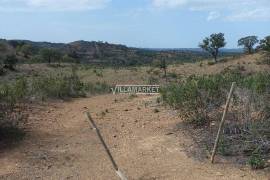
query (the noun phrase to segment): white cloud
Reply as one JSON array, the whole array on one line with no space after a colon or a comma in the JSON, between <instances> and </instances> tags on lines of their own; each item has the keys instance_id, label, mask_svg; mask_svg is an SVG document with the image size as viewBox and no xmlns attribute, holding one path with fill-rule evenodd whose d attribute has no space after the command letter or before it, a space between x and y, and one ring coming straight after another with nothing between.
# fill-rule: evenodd
<instances>
[{"instance_id":1,"label":"white cloud","mask_svg":"<svg viewBox=\"0 0 270 180\"><path fill-rule=\"evenodd\" d=\"M111 1L112 0L0 0L0 11L34 11L38 10L45 11L76 11L87 10L103 8L107 3Z\"/></svg>"},{"instance_id":2,"label":"white cloud","mask_svg":"<svg viewBox=\"0 0 270 180\"><path fill-rule=\"evenodd\" d=\"M162 8L163 7L167 7L172 8L184 5L187 3L187 0L153 0L153 4L154 6Z\"/></svg>"},{"instance_id":3,"label":"white cloud","mask_svg":"<svg viewBox=\"0 0 270 180\"><path fill-rule=\"evenodd\" d=\"M231 21L255 20L270 20L270 0L151 0L154 7L163 9L170 8L184 8L193 11L201 11L209 13L207 20L212 20L220 18Z\"/></svg>"},{"instance_id":4,"label":"white cloud","mask_svg":"<svg viewBox=\"0 0 270 180\"><path fill-rule=\"evenodd\" d=\"M215 11L211 11L208 16L207 19L209 21L217 19L220 17L220 13Z\"/></svg>"},{"instance_id":5,"label":"white cloud","mask_svg":"<svg viewBox=\"0 0 270 180\"><path fill-rule=\"evenodd\" d=\"M242 10L241 12L235 13L232 14L226 17L226 20L233 21L235 21L258 20L258 19L264 21L270 20L270 7L267 7L263 8L256 8L252 10Z\"/></svg>"}]
</instances>

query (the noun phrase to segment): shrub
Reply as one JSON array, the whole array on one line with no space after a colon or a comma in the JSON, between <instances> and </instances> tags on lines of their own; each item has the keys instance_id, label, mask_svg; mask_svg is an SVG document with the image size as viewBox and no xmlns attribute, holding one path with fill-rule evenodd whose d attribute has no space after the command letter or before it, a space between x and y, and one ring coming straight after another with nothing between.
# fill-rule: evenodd
<instances>
[{"instance_id":1,"label":"shrub","mask_svg":"<svg viewBox=\"0 0 270 180\"><path fill-rule=\"evenodd\" d=\"M103 77L103 73L102 70L100 70L94 69L93 71L97 77Z\"/></svg>"},{"instance_id":2,"label":"shrub","mask_svg":"<svg viewBox=\"0 0 270 180\"><path fill-rule=\"evenodd\" d=\"M220 77L222 76L204 77L195 77L190 77L180 84L173 84L161 90L162 97L165 102L176 109L180 109L182 114L183 118L199 126L204 125L207 121L207 112L210 108L220 104L224 98L223 99L220 89L224 86L223 81L225 80Z\"/></svg>"},{"instance_id":3,"label":"shrub","mask_svg":"<svg viewBox=\"0 0 270 180\"><path fill-rule=\"evenodd\" d=\"M10 84L6 83L2 85L0 85L0 102L2 102L10 104L14 104L19 101L23 99L27 94L27 82L25 78L18 78L18 79L11 83Z\"/></svg>"},{"instance_id":4,"label":"shrub","mask_svg":"<svg viewBox=\"0 0 270 180\"><path fill-rule=\"evenodd\" d=\"M41 97L42 99L47 98L57 98L76 97L85 96L84 89L84 85L79 79L76 75L70 75L56 74L58 75L41 76L33 79L32 86L32 94L34 94L38 97Z\"/></svg>"},{"instance_id":5,"label":"shrub","mask_svg":"<svg viewBox=\"0 0 270 180\"><path fill-rule=\"evenodd\" d=\"M257 148L252 154L250 157L249 161L248 162L252 169L263 169L265 167L265 163L262 157L260 150Z\"/></svg>"},{"instance_id":6,"label":"shrub","mask_svg":"<svg viewBox=\"0 0 270 180\"><path fill-rule=\"evenodd\" d=\"M178 84L172 84L166 87L161 90L162 97L165 103L176 109L180 110L184 116L184 118L196 123L197 124L204 123L208 116L208 112L212 111L217 108L221 106L226 100L227 93L229 89L232 82L237 82L237 86L249 89L257 93L261 94L269 91L270 85L270 74L263 74L261 73L250 76L245 77L236 71L230 71L223 75L219 74L215 75L199 76L191 76L186 79L182 80L182 83Z\"/></svg>"},{"instance_id":7,"label":"shrub","mask_svg":"<svg viewBox=\"0 0 270 180\"><path fill-rule=\"evenodd\" d=\"M26 96L27 92L27 84L26 79L22 78L18 78L17 80L11 83L7 84L1 84L0 87L0 130L0 134L3 138L4 133L10 133L10 129L12 134L16 135L16 132L19 132L18 126L24 119L24 117L21 112L21 106L17 106L17 103L22 101ZM0 141L3 140L0 136Z\"/></svg>"},{"instance_id":8,"label":"shrub","mask_svg":"<svg viewBox=\"0 0 270 180\"><path fill-rule=\"evenodd\" d=\"M208 60L208 65L211 66L217 64L215 62L209 61Z\"/></svg>"},{"instance_id":9,"label":"shrub","mask_svg":"<svg viewBox=\"0 0 270 180\"><path fill-rule=\"evenodd\" d=\"M63 62L72 63L76 63L76 59L73 58L66 54L65 54L62 59Z\"/></svg>"},{"instance_id":10,"label":"shrub","mask_svg":"<svg viewBox=\"0 0 270 180\"><path fill-rule=\"evenodd\" d=\"M229 148L229 143L224 136L221 136L220 140L219 141L218 151L221 155L226 156L230 155Z\"/></svg>"}]
</instances>

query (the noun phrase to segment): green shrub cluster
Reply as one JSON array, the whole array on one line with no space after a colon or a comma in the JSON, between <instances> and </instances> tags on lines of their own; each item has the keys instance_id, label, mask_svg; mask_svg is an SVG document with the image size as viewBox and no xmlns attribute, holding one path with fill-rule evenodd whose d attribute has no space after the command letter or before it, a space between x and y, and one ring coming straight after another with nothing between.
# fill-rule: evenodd
<instances>
[{"instance_id":1,"label":"green shrub cluster","mask_svg":"<svg viewBox=\"0 0 270 180\"><path fill-rule=\"evenodd\" d=\"M0 103L3 103L14 104L19 101L23 99L27 94L28 89L27 80L24 78L19 78L14 81L15 82L10 83L6 83L0 84Z\"/></svg>"},{"instance_id":2,"label":"green shrub cluster","mask_svg":"<svg viewBox=\"0 0 270 180\"><path fill-rule=\"evenodd\" d=\"M206 122L208 112L212 110L221 106L226 101L227 93L230 88L232 82L236 82L238 87L241 87L250 90L255 93L260 95L261 94L268 93L270 89L270 74L266 73L260 73L248 76L244 76L237 72L228 72L224 74L211 75L199 76L191 76L184 80L180 83L176 84L172 84L162 89L161 93L163 99L165 103L176 109L180 109L184 114L185 118L189 120L199 122L197 123L202 124Z\"/></svg>"},{"instance_id":3,"label":"green shrub cluster","mask_svg":"<svg viewBox=\"0 0 270 180\"><path fill-rule=\"evenodd\" d=\"M253 151L251 156L250 157L248 162L252 169L263 169L265 166L265 162L262 156L262 151L261 153L259 149L255 149L257 150Z\"/></svg>"},{"instance_id":4,"label":"green shrub cluster","mask_svg":"<svg viewBox=\"0 0 270 180\"><path fill-rule=\"evenodd\" d=\"M14 104L21 101L27 100L31 98L38 99L56 98L81 97L85 96L87 94L93 95L94 94L106 93L110 91L110 86L104 82L88 83L83 83L77 76L64 74L56 74L58 75L53 75L39 76L26 79L27 78L19 78L11 83L4 83L0 84L0 103L5 103Z\"/></svg>"},{"instance_id":5,"label":"green shrub cluster","mask_svg":"<svg viewBox=\"0 0 270 180\"><path fill-rule=\"evenodd\" d=\"M94 69L93 72L97 77L103 77L103 73L102 69L98 70L99 69Z\"/></svg>"},{"instance_id":6,"label":"green shrub cluster","mask_svg":"<svg viewBox=\"0 0 270 180\"><path fill-rule=\"evenodd\" d=\"M227 94L225 93L228 88L233 80L238 82L242 80L239 74L232 73L228 74L222 75L221 74L217 75L199 76L191 76L184 80L180 83L176 84L172 84L166 87L161 90L162 97L165 103L176 109L180 109L183 117L189 121L193 122L198 125L202 125L206 122L209 111L221 105L225 100Z\"/></svg>"},{"instance_id":7,"label":"green shrub cluster","mask_svg":"<svg viewBox=\"0 0 270 180\"><path fill-rule=\"evenodd\" d=\"M85 96L84 87L84 83L81 82L77 76L69 75L58 74L58 75L41 76L39 77L33 78L31 85L31 91L30 89L32 96L34 93L37 97L48 98L57 98L76 97Z\"/></svg>"},{"instance_id":8,"label":"green shrub cluster","mask_svg":"<svg viewBox=\"0 0 270 180\"><path fill-rule=\"evenodd\" d=\"M219 152L223 155L236 155L241 154L250 158L248 162L252 168L256 169L264 167L264 157L270 152L270 133L269 129L270 125L270 98L269 94L270 86L270 73L260 73L246 76L241 74L236 71L229 71L223 74L200 76L192 76L182 80L181 83L176 84L172 84L166 87L162 88L161 93L163 101L170 106L180 111L180 115L183 120L190 123L196 127L203 127L207 135L203 137L195 137L206 144L210 147L212 146L216 133L213 133L213 129L217 128L218 123L214 123L215 128L211 125L215 121L219 121L221 117L221 107L225 104L228 92L232 82L237 82L237 88L234 93L230 112L228 114L227 122L224 127L223 134L223 140L220 141Z\"/></svg>"}]
</instances>

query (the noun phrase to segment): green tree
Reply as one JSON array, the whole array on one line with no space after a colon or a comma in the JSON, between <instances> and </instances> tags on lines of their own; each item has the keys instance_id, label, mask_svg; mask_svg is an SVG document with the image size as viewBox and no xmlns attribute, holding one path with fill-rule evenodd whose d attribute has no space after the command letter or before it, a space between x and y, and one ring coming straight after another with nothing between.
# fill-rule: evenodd
<instances>
[{"instance_id":1,"label":"green tree","mask_svg":"<svg viewBox=\"0 0 270 180\"><path fill-rule=\"evenodd\" d=\"M67 54L66 54L62 57L63 61L63 62L72 63L76 63L76 59L75 59L71 57Z\"/></svg>"},{"instance_id":2,"label":"green tree","mask_svg":"<svg viewBox=\"0 0 270 180\"><path fill-rule=\"evenodd\" d=\"M74 59L76 64L77 62L79 65L80 62L80 58L76 50L71 50L68 52L68 56Z\"/></svg>"},{"instance_id":3,"label":"green tree","mask_svg":"<svg viewBox=\"0 0 270 180\"><path fill-rule=\"evenodd\" d=\"M265 37L262 41L261 39L260 44L259 48L265 51L270 52L270 36Z\"/></svg>"},{"instance_id":4,"label":"green tree","mask_svg":"<svg viewBox=\"0 0 270 180\"><path fill-rule=\"evenodd\" d=\"M219 49L223 47L225 47L226 43L225 41L224 34L222 33L216 33L218 34L213 34L209 36L211 37L206 37L203 41L203 42L199 44L199 47L211 54L215 61L216 62L217 62L217 58L219 53Z\"/></svg>"},{"instance_id":5,"label":"green tree","mask_svg":"<svg viewBox=\"0 0 270 180\"><path fill-rule=\"evenodd\" d=\"M244 37L238 40L238 46L243 46L245 50L248 54L251 54L253 52L254 48L253 48L259 41L257 36L246 36L248 37Z\"/></svg>"},{"instance_id":6,"label":"green tree","mask_svg":"<svg viewBox=\"0 0 270 180\"><path fill-rule=\"evenodd\" d=\"M20 50L23 54L25 58L27 58L33 53L33 49L31 45L27 44L23 44L25 45L21 46Z\"/></svg>"},{"instance_id":7,"label":"green tree","mask_svg":"<svg viewBox=\"0 0 270 180\"><path fill-rule=\"evenodd\" d=\"M11 54L13 55L7 55L6 58L5 57L3 64L4 62L4 67L10 69L11 70L15 70L15 67L13 67L17 64L18 60L16 56L17 55Z\"/></svg>"},{"instance_id":8,"label":"green tree","mask_svg":"<svg viewBox=\"0 0 270 180\"><path fill-rule=\"evenodd\" d=\"M58 50L49 48L43 48L45 49L41 49L40 54L43 60L49 63L49 64L53 62L58 62L60 64L62 57L61 51L60 53Z\"/></svg>"},{"instance_id":9,"label":"green tree","mask_svg":"<svg viewBox=\"0 0 270 180\"><path fill-rule=\"evenodd\" d=\"M2 53L6 51L7 51L7 47L5 43L0 42L0 53Z\"/></svg>"}]
</instances>

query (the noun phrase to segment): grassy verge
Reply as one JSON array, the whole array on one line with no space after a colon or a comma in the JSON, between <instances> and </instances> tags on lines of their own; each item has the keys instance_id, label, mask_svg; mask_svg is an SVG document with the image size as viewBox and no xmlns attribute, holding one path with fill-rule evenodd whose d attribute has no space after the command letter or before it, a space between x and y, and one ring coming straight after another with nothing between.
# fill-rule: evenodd
<instances>
[{"instance_id":1,"label":"grassy verge","mask_svg":"<svg viewBox=\"0 0 270 180\"><path fill-rule=\"evenodd\" d=\"M84 97L88 95L94 95L109 92L110 86L104 82L86 83L80 80L80 79L75 68L70 71L64 71L57 73L46 74L42 73L34 75L29 77L25 76L18 77L12 81L1 81L0 86L0 135L6 132L11 132L16 135L15 130L20 131L19 127L23 124L24 117L21 116L25 103L43 101L49 99L63 99L80 97ZM5 138L1 140L7 139Z\"/></svg>"}]
</instances>

